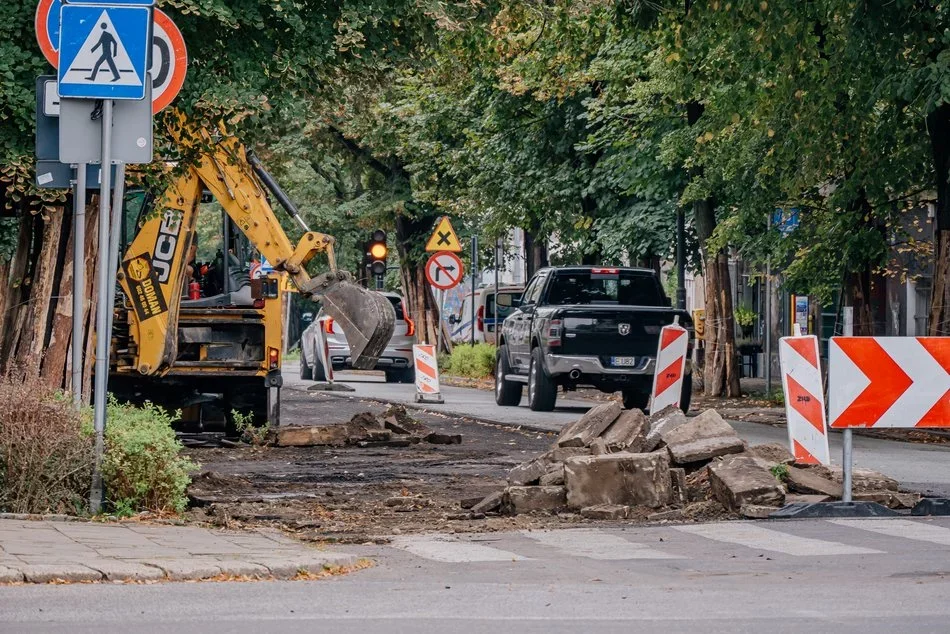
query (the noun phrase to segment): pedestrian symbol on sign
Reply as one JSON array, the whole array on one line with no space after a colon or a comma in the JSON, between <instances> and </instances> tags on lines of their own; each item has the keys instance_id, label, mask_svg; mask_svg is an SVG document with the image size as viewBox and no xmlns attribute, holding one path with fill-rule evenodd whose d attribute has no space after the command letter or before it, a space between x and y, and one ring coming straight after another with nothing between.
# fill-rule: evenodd
<instances>
[{"instance_id":1,"label":"pedestrian symbol on sign","mask_svg":"<svg viewBox=\"0 0 950 634\"><path fill-rule=\"evenodd\" d=\"M114 58L118 51L118 44L116 40L108 30L108 26L106 22L102 22L100 26L103 31L98 42L92 49L93 53L96 49L101 49L101 55L94 67L91 75L87 79L94 82L101 66L104 62L108 64L109 68L113 75L112 81L115 82L122 78L115 65ZM134 69L129 69L130 72L134 72Z\"/></svg>"},{"instance_id":2,"label":"pedestrian symbol on sign","mask_svg":"<svg viewBox=\"0 0 950 634\"><path fill-rule=\"evenodd\" d=\"M59 86L61 96L79 98L141 99L145 95L146 66L151 35L151 11L144 7L111 7L72 5L66 4L62 10Z\"/></svg>"}]
</instances>

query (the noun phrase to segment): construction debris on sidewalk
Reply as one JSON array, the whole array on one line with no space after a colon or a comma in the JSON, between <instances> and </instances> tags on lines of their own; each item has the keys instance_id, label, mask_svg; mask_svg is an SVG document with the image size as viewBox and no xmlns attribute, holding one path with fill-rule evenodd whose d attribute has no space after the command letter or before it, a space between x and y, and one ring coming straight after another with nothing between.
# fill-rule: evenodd
<instances>
[{"instance_id":1,"label":"construction debris on sidewalk","mask_svg":"<svg viewBox=\"0 0 950 634\"><path fill-rule=\"evenodd\" d=\"M623 410L617 402L608 402L595 407L575 422L564 426L551 450L510 470L507 487L477 502L466 500L462 505L476 513L518 514L531 512L576 513L591 519L627 519L665 520L738 516L762 518L791 501L821 501L838 499L842 496L841 470L817 465L796 465L793 456L780 444L749 446L715 409L706 410L694 418L687 418L678 408L670 407L650 416L637 409ZM893 508L910 508L919 500L919 495L898 492L898 482L879 473L856 469L854 480L854 499L871 500Z\"/></svg>"},{"instance_id":2,"label":"construction debris on sidewalk","mask_svg":"<svg viewBox=\"0 0 950 634\"><path fill-rule=\"evenodd\" d=\"M279 427L276 433L276 445L286 447L300 447L323 446L340 447L344 446L373 447L405 447L422 442L433 444L460 444L462 439L461 435L435 432L409 415L403 407L394 405L381 415L374 415L369 412L357 414L349 422L330 425L293 425Z\"/></svg>"}]
</instances>

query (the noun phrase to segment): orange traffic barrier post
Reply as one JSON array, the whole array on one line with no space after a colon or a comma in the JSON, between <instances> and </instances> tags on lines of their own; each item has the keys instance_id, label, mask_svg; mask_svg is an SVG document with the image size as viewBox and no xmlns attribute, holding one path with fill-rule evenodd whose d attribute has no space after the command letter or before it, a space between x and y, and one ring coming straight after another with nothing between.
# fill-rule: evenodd
<instances>
[{"instance_id":1,"label":"orange traffic barrier post","mask_svg":"<svg viewBox=\"0 0 950 634\"><path fill-rule=\"evenodd\" d=\"M428 344L414 344L413 349L413 355L415 371L415 379L416 391L415 402L442 404L444 400L440 392L439 375L436 352L436 346Z\"/></svg>"}]
</instances>

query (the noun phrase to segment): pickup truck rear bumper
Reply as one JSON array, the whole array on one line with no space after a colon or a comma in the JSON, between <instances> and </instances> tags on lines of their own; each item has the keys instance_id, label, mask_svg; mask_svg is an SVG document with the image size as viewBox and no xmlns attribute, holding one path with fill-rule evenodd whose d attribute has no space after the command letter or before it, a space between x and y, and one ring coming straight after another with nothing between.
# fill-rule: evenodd
<instances>
[{"instance_id":1,"label":"pickup truck rear bumper","mask_svg":"<svg viewBox=\"0 0 950 634\"><path fill-rule=\"evenodd\" d=\"M586 375L652 375L655 370L656 360L652 357L641 357L636 366L612 367L605 367L597 356L579 356L557 355L548 353L544 355L545 370L548 375L568 374L574 370Z\"/></svg>"}]
</instances>

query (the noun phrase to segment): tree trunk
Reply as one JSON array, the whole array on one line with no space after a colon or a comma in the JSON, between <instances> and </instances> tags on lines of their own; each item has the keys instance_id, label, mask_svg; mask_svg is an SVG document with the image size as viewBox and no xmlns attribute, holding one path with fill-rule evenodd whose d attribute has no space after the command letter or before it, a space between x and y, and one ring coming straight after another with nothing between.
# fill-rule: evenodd
<instances>
[{"instance_id":1,"label":"tree trunk","mask_svg":"<svg viewBox=\"0 0 950 634\"><path fill-rule=\"evenodd\" d=\"M705 268L704 272L706 296L705 349L704 385L705 395L735 397L741 395L734 332L734 319L728 256L725 252L711 254L704 259Z\"/></svg>"},{"instance_id":2,"label":"tree trunk","mask_svg":"<svg viewBox=\"0 0 950 634\"><path fill-rule=\"evenodd\" d=\"M42 235L40 218L28 215L21 218L18 243L12 264L8 290L7 324L3 334L3 345L0 351L0 359L6 369L21 365L16 354L30 308L30 293L32 286L32 277L35 272L34 263L34 254L38 252L38 239Z\"/></svg>"},{"instance_id":3,"label":"tree trunk","mask_svg":"<svg viewBox=\"0 0 950 634\"><path fill-rule=\"evenodd\" d=\"M57 296L53 313L49 341L42 361L41 376L53 387L71 388L70 374L71 364L69 351L72 332L73 302L73 291L72 286L74 275L72 255L75 233L67 226L68 237L66 241L64 255L60 269L61 273Z\"/></svg>"},{"instance_id":4,"label":"tree trunk","mask_svg":"<svg viewBox=\"0 0 950 634\"><path fill-rule=\"evenodd\" d=\"M437 340L436 333L440 323L439 307L435 301L432 290L425 275L425 253L421 250L437 217L435 214L424 214L416 219L401 215L396 217L397 248L400 256L400 276L410 316L414 321L416 328L416 341L435 344Z\"/></svg>"},{"instance_id":5,"label":"tree trunk","mask_svg":"<svg viewBox=\"0 0 950 634\"><path fill-rule=\"evenodd\" d=\"M525 280L528 281L539 269L549 265L547 245L545 240L537 241L532 231L528 229L524 229L525 251Z\"/></svg>"},{"instance_id":6,"label":"tree trunk","mask_svg":"<svg viewBox=\"0 0 950 634\"><path fill-rule=\"evenodd\" d=\"M871 269L868 265L861 271L852 273L848 276L847 291L848 303L853 309L853 336L873 336L875 332L875 327L871 299Z\"/></svg>"},{"instance_id":7,"label":"tree trunk","mask_svg":"<svg viewBox=\"0 0 950 634\"><path fill-rule=\"evenodd\" d=\"M932 336L950 335L950 185L947 180L950 175L950 104L944 103L930 114L927 120L936 177L937 195L937 205L935 222L934 267L928 334Z\"/></svg>"}]
</instances>

